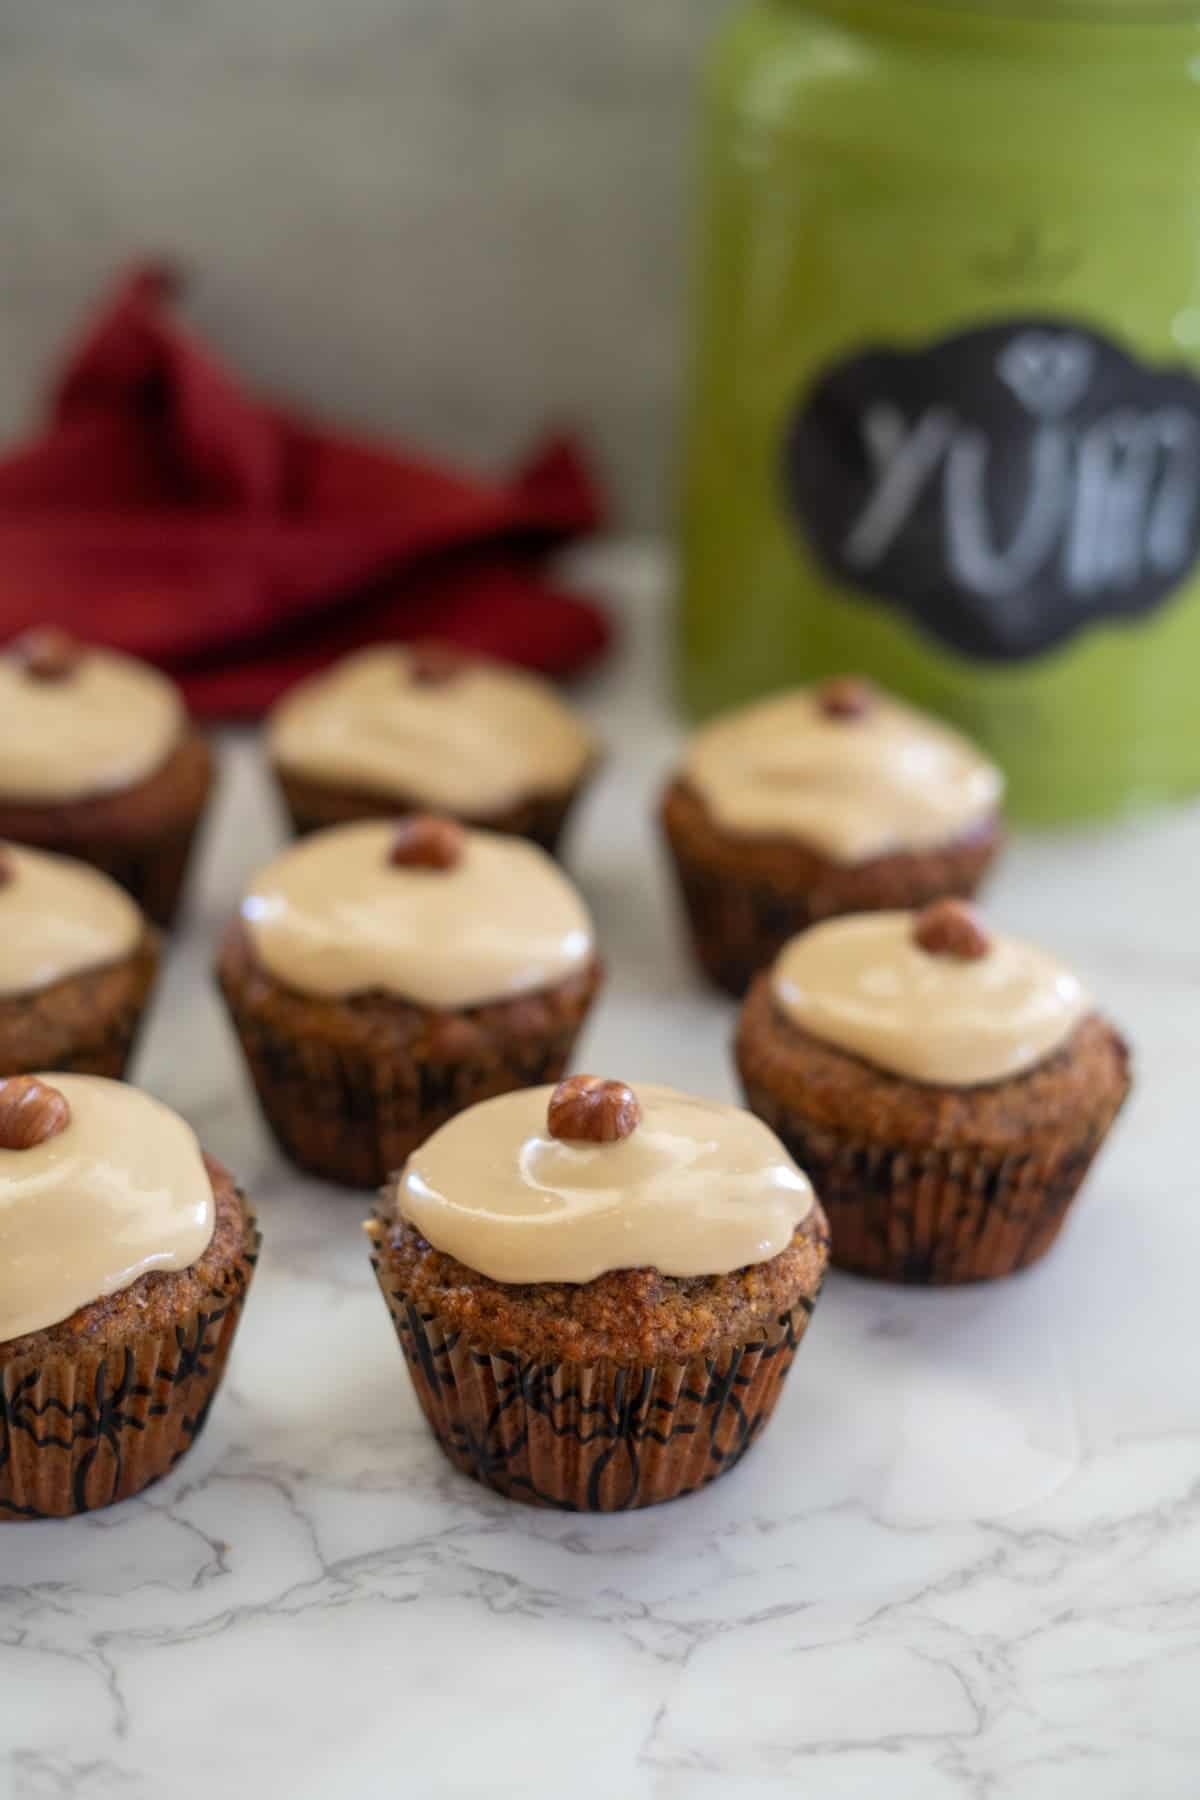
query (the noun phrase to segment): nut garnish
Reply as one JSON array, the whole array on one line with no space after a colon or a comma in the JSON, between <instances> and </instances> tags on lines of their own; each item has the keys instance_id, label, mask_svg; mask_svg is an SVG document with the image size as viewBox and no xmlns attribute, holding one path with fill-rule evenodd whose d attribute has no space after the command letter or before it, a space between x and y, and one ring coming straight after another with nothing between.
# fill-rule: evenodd
<instances>
[{"instance_id":1,"label":"nut garnish","mask_svg":"<svg viewBox=\"0 0 1200 1800\"><path fill-rule=\"evenodd\" d=\"M0 1082L0 1149L18 1151L30 1149L47 1141L64 1130L70 1121L70 1106L65 1096L57 1089L34 1076L14 1076Z\"/></svg>"},{"instance_id":2,"label":"nut garnish","mask_svg":"<svg viewBox=\"0 0 1200 1800\"><path fill-rule=\"evenodd\" d=\"M455 646L435 641L415 643L408 651L408 671L411 681L417 685L438 686L447 684L463 673L467 659L463 652Z\"/></svg>"},{"instance_id":3,"label":"nut garnish","mask_svg":"<svg viewBox=\"0 0 1200 1800\"><path fill-rule=\"evenodd\" d=\"M876 693L872 684L863 678L849 675L829 678L817 688L817 701L821 711L828 717L838 720L852 720L862 718L872 711L876 702Z\"/></svg>"},{"instance_id":4,"label":"nut garnish","mask_svg":"<svg viewBox=\"0 0 1200 1800\"><path fill-rule=\"evenodd\" d=\"M550 1136L566 1141L608 1143L628 1138L641 1120L641 1108L636 1096L626 1084L594 1076L577 1075L564 1079L554 1090L548 1106L547 1125Z\"/></svg>"},{"instance_id":5,"label":"nut garnish","mask_svg":"<svg viewBox=\"0 0 1200 1800\"><path fill-rule=\"evenodd\" d=\"M36 680L51 682L65 679L74 672L83 655L83 647L67 633L54 626L40 626L28 629L9 644L7 654L21 665L27 675Z\"/></svg>"},{"instance_id":6,"label":"nut garnish","mask_svg":"<svg viewBox=\"0 0 1200 1800\"><path fill-rule=\"evenodd\" d=\"M931 954L951 957L961 960L976 960L985 956L991 948L991 939L972 908L960 899L943 899L929 905L918 914L914 922L913 937L918 946Z\"/></svg>"},{"instance_id":7,"label":"nut garnish","mask_svg":"<svg viewBox=\"0 0 1200 1800\"><path fill-rule=\"evenodd\" d=\"M454 819L422 814L403 819L396 828L388 858L391 865L399 867L420 867L445 871L454 868L460 861L466 849L466 834L463 827Z\"/></svg>"}]
</instances>

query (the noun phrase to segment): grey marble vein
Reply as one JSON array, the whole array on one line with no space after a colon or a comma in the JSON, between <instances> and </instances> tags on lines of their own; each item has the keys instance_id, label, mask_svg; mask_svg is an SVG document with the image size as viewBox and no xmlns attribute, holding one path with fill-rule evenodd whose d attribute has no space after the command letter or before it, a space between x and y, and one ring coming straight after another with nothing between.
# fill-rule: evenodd
<instances>
[{"instance_id":1,"label":"grey marble vein","mask_svg":"<svg viewBox=\"0 0 1200 1800\"><path fill-rule=\"evenodd\" d=\"M213 939L248 867L274 843L278 824L249 740L231 738L215 827L139 1070L147 1085L182 1107L251 1187L265 1223L265 1253L228 1382L204 1437L172 1477L137 1500L77 1522L0 1528L0 1793L14 1800L390 1795L666 1800L1194 1800L1200 1786L1200 1421L1193 1276L1200 1240L1189 1126L1200 1021L1188 992L1200 819L1194 809L1085 840L1020 840L992 895L994 913L1087 958L1089 976L1138 1045L1144 1087L1055 1255L1019 1281L953 1294L909 1293L833 1278L770 1433L735 1474L689 1502L639 1515L597 1520L514 1508L450 1471L421 1423L360 1241L363 1202L290 1175L253 1114L207 973ZM580 1053L583 1063L729 1094L729 1005L698 990L683 955L649 820L650 797L677 743L664 711L660 564L631 550L584 566L628 607L626 661L594 684L588 702L614 751L573 843L572 863L593 901L612 967L611 989ZM1154 933L1144 930L1144 894L1155 892Z\"/></svg>"}]
</instances>

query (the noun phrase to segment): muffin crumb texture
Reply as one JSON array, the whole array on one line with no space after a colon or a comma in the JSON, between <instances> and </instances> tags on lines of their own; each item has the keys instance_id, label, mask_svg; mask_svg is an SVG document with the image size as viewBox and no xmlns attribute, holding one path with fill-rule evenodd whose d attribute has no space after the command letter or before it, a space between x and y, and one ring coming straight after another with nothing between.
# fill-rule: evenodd
<instances>
[{"instance_id":1,"label":"muffin crumb texture","mask_svg":"<svg viewBox=\"0 0 1200 1800\"><path fill-rule=\"evenodd\" d=\"M0 996L0 1076L51 1069L65 1073L91 1074L119 1079L124 1073L136 1044L144 1012L156 979L160 957L159 933L148 927L132 955L106 966L72 975L41 989L15 996Z\"/></svg>"},{"instance_id":2,"label":"muffin crumb texture","mask_svg":"<svg viewBox=\"0 0 1200 1800\"><path fill-rule=\"evenodd\" d=\"M763 1335L772 1320L818 1290L827 1256L827 1228L820 1207L815 1207L779 1256L726 1275L688 1278L665 1276L653 1269L615 1271L585 1284L553 1283L508 1284L492 1281L432 1247L410 1224L378 1214L368 1226L380 1282L418 1310L433 1312L483 1350L511 1350L538 1360L588 1362L602 1358L625 1364L712 1355L724 1344Z\"/></svg>"},{"instance_id":3,"label":"muffin crumb texture","mask_svg":"<svg viewBox=\"0 0 1200 1800\"><path fill-rule=\"evenodd\" d=\"M169 1471L200 1434L225 1366L258 1255L259 1235L254 1218L226 1170L206 1157L215 1199L215 1226L208 1247L193 1265L176 1273L147 1272L127 1288L84 1305L62 1322L0 1344L0 1521L73 1515L132 1496Z\"/></svg>"},{"instance_id":4,"label":"muffin crumb texture","mask_svg":"<svg viewBox=\"0 0 1200 1800\"><path fill-rule=\"evenodd\" d=\"M376 990L343 998L301 994L275 978L258 961L243 923L236 918L225 935L217 972L264 1115L285 1153L298 1165L337 1183L378 1188L439 1125L476 1102L511 1090L559 1080L603 976L598 959L550 989L455 1012L423 1007Z\"/></svg>"},{"instance_id":5,"label":"muffin crumb texture","mask_svg":"<svg viewBox=\"0 0 1200 1800\"><path fill-rule=\"evenodd\" d=\"M735 1054L748 1106L771 1127L809 1174L831 1220L834 1263L854 1272L902 1282L953 1284L1009 1274L1036 1261L1053 1245L1082 1182L1127 1097L1131 1083L1129 1050L1120 1035L1095 1012L1086 1015L1063 1047L1026 1073L982 1086L948 1088L885 1073L858 1056L823 1043L783 1016L774 1002L769 973L754 983L739 1022Z\"/></svg>"},{"instance_id":6,"label":"muffin crumb texture","mask_svg":"<svg viewBox=\"0 0 1200 1800\"><path fill-rule=\"evenodd\" d=\"M899 851L853 864L839 864L801 842L785 836L740 834L720 828L693 787L679 776L667 788L661 804L661 822L670 851L697 963L714 984L740 999L759 970L766 969L792 937L818 921L854 912L920 908L944 897L971 898L1003 844L1003 832L997 816L954 842L935 849Z\"/></svg>"},{"instance_id":7,"label":"muffin crumb texture","mask_svg":"<svg viewBox=\"0 0 1200 1800\"><path fill-rule=\"evenodd\" d=\"M736 1466L769 1422L818 1297L829 1251L825 1219L815 1208L784 1251L767 1263L718 1278L679 1279L643 1269L612 1274L578 1287L560 1283L505 1287L434 1251L411 1227L378 1217L370 1225L374 1264L421 1407L443 1453L457 1469L511 1499L566 1511L612 1512L658 1504L696 1492Z\"/></svg>"}]
</instances>

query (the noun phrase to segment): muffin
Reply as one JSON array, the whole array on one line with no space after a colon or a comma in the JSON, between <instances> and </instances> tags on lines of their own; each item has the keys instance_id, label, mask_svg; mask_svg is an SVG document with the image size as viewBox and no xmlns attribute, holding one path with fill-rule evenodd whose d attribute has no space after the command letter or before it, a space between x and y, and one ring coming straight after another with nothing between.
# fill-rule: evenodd
<instances>
[{"instance_id":1,"label":"muffin","mask_svg":"<svg viewBox=\"0 0 1200 1800\"><path fill-rule=\"evenodd\" d=\"M118 1078L126 1068L158 969L159 937L129 895L96 869L71 859L0 843L0 1078L49 1068Z\"/></svg>"},{"instance_id":2,"label":"muffin","mask_svg":"<svg viewBox=\"0 0 1200 1800\"><path fill-rule=\"evenodd\" d=\"M830 1216L835 1264L863 1275L914 1283L958 1283L1005 1275L1036 1261L1054 1242L1076 1193L1130 1090L1130 1057L1122 1037L1098 1014L1077 978L1044 951L986 930L968 906L947 900L920 912L892 911L828 921L795 938L751 988L739 1021L735 1053L747 1101L809 1171Z\"/></svg>"},{"instance_id":3,"label":"muffin","mask_svg":"<svg viewBox=\"0 0 1200 1800\"><path fill-rule=\"evenodd\" d=\"M467 1105L514 1088L555 1080L562 1073L601 979L591 921L579 894L545 852L517 838L466 829L452 820L417 816L399 822L371 821L337 826L305 838L274 860L253 881L223 942L217 972L265 1117L284 1152L301 1167L345 1185L378 1186L428 1134Z\"/></svg>"},{"instance_id":4,"label":"muffin","mask_svg":"<svg viewBox=\"0 0 1200 1800\"><path fill-rule=\"evenodd\" d=\"M999 771L955 731L854 678L842 677L813 688L783 693L718 719L695 735L662 800L661 817L700 965L712 981L739 997L757 972L769 965L788 939L814 921L842 913L920 907L940 897L972 895L1002 842L999 810L1004 787Z\"/></svg>"},{"instance_id":5,"label":"muffin","mask_svg":"<svg viewBox=\"0 0 1200 1800\"><path fill-rule=\"evenodd\" d=\"M273 709L267 724L269 756L295 830L301 833L340 822L429 809L474 826L525 837L554 852L571 807L597 761L597 745L586 727L545 681L525 671L439 644L378 646L351 655L327 672L295 686Z\"/></svg>"},{"instance_id":6,"label":"muffin","mask_svg":"<svg viewBox=\"0 0 1200 1800\"><path fill-rule=\"evenodd\" d=\"M170 1470L199 1434L220 1382L256 1259L259 1239L252 1215L224 1168L204 1156L190 1128L166 1107L130 1086L93 1076L56 1073L0 1080L0 1519L17 1520L78 1514L133 1495Z\"/></svg>"},{"instance_id":7,"label":"muffin","mask_svg":"<svg viewBox=\"0 0 1200 1800\"><path fill-rule=\"evenodd\" d=\"M559 1084L492 1099L451 1121L414 1152L367 1227L373 1262L420 1404L441 1448L456 1468L512 1499L574 1511L609 1512L650 1505L696 1491L735 1465L765 1427L818 1297L828 1257L828 1227L808 1180L769 1131L741 1110L671 1091L576 1076Z\"/></svg>"},{"instance_id":8,"label":"muffin","mask_svg":"<svg viewBox=\"0 0 1200 1800\"><path fill-rule=\"evenodd\" d=\"M144 663L112 651L84 646L48 627L27 632L0 652L0 838L75 856L101 869L128 891L155 924L169 925L177 908L192 843L208 797L211 777L208 747L190 725L179 691L168 679Z\"/></svg>"}]
</instances>

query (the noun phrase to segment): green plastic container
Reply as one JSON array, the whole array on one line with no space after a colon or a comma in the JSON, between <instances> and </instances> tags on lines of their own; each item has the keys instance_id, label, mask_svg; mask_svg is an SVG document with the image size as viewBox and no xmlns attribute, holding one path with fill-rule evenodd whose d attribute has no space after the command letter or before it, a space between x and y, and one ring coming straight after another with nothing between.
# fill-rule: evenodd
<instances>
[{"instance_id":1,"label":"green plastic container","mask_svg":"<svg viewBox=\"0 0 1200 1800\"><path fill-rule=\"evenodd\" d=\"M680 616L682 689L690 711L703 715L785 684L844 669L865 672L960 722L1006 767L1014 814L1039 822L1104 816L1200 788L1200 12L1168 5L947 0L756 0L735 15L718 42L707 79L701 254L685 448Z\"/></svg>"}]
</instances>

